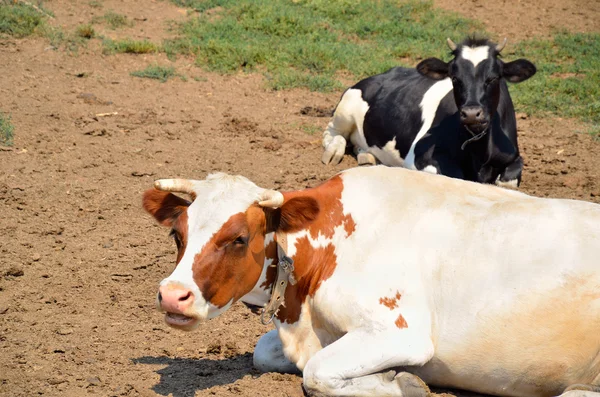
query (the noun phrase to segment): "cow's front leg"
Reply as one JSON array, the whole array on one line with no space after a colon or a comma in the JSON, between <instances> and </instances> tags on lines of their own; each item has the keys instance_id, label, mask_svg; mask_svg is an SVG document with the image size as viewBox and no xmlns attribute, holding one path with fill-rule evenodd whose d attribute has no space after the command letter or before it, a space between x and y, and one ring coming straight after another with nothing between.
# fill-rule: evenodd
<instances>
[{"instance_id":1,"label":"cow's front leg","mask_svg":"<svg viewBox=\"0 0 600 397\"><path fill-rule=\"evenodd\" d=\"M504 170L498 177L495 183L499 186L504 187L513 188L515 189L519 187L521 180L522 171L523 167L523 160L519 155L512 163L507 166Z\"/></svg>"},{"instance_id":2,"label":"cow's front leg","mask_svg":"<svg viewBox=\"0 0 600 397\"><path fill-rule=\"evenodd\" d=\"M277 330L272 330L261 337L256 345L253 356L253 364L255 368L262 372L294 373L301 374L298 368L284 356L281 342Z\"/></svg>"},{"instance_id":3,"label":"cow's front leg","mask_svg":"<svg viewBox=\"0 0 600 397\"><path fill-rule=\"evenodd\" d=\"M310 396L370 396L425 397L430 393L425 384L415 376L404 372L397 373L389 369L407 366L421 366L428 362L434 354L434 348L428 332L421 330L400 329L396 328L384 331L375 331L359 330L350 332L337 341L318 352L309 360L303 372L305 389Z\"/></svg>"}]
</instances>

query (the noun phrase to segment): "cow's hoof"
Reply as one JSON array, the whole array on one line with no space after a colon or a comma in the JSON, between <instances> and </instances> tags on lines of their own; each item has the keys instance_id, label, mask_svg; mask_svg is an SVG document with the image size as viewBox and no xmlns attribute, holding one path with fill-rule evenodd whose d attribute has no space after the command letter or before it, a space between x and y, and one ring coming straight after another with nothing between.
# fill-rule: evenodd
<instances>
[{"instance_id":1,"label":"cow's hoof","mask_svg":"<svg viewBox=\"0 0 600 397\"><path fill-rule=\"evenodd\" d=\"M405 372L400 372L395 378L401 390L403 397L429 397L431 393L429 388L420 378L415 375Z\"/></svg>"},{"instance_id":2,"label":"cow's hoof","mask_svg":"<svg viewBox=\"0 0 600 397\"><path fill-rule=\"evenodd\" d=\"M358 165L361 166L372 165L376 165L376 159L374 155L370 153L366 152L358 152L357 157Z\"/></svg>"},{"instance_id":3,"label":"cow's hoof","mask_svg":"<svg viewBox=\"0 0 600 397\"><path fill-rule=\"evenodd\" d=\"M342 135L337 135L330 141L323 153L321 160L324 164L330 164L335 165L340 163L345 153L346 145L346 140Z\"/></svg>"}]
</instances>

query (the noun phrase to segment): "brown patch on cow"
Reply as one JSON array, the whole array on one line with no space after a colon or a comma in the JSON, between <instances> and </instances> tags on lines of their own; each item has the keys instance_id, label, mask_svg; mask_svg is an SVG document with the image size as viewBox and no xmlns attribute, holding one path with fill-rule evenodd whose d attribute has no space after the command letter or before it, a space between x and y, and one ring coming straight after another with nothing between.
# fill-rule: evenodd
<instances>
[{"instance_id":1,"label":"brown patch on cow","mask_svg":"<svg viewBox=\"0 0 600 397\"><path fill-rule=\"evenodd\" d=\"M397 327L401 329L409 327L408 326L408 325L402 314L399 314L397 320L396 318L395 324Z\"/></svg>"},{"instance_id":2,"label":"brown patch on cow","mask_svg":"<svg viewBox=\"0 0 600 397\"><path fill-rule=\"evenodd\" d=\"M383 297L378 300L380 304L385 306L391 310L398 308L398 302L401 298L401 294L397 291L396 295L389 298L387 297Z\"/></svg>"},{"instance_id":3,"label":"brown patch on cow","mask_svg":"<svg viewBox=\"0 0 600 397\"><path fill-rule=\"evenodd\" d=\"M161 224L172 228L172 233L175 240L178 251L177 256L176 263L179 263L184 253L187 246L188 217L187 210L191 202L170 193L154 189L150 189L145 192L143 196L143 208L149 213Z\"/></svg>"},{"instance_id":4,"label":"brown patch on cow","mask_svg":"<svg viewBox=\"0 0 600 397\"><path fill-rule=\"evenodd\" d=\"M295 232L304 229L308 231L312 239L316 239L320 236L330 239L334 236L336 227L342 226L348 238L355 230L357 225L350 214L345 214L341 199L343 187L343 179L339 175L332 178L316 188L284 193L284 203L281 209L280 222L274 221L274 225L288 225L294 222ZM297 321L300 315L301 307L308 296L313 297L320 285L332 275L337 265L337 258L334 245L330 244L324 247L315 248L311 244L307 236L296 240L296 252L294 256L295 276L298 281L296 285L288 285L285 294L285 307L281 307L277 315L278 320L293 323Z\"/></svg>"},{"instance_id":5,"label":"brown patch on cow","mask_svg":"<svg viewBox=\"0 0 600 397\"><path fill-rule=\"evenodd\" d=\"M343 181L341 176L337 175L316 188L293 192L288 192L284 193L285 200L281 210L283 219L283 214L287 212L299 213L295 201L300 198L309 198L314 200L318 205L319 210L317 215L311 222L307 222L303 227L308 229L312 238L316 240L320 234L327 238L332 238L338 226L343 225L348 236L354 232L356 225L351 215L349 214L344 215L343 205L341 200L343 188Z\"/></svg>"},{"instance_id":6,"label":"brown patch on cow","mask_svg":"<svg viewBox=\"0 0 600 397\"><path fill-rule=\"evenodd\" d=\"M200 253L196 254L192 267L193 277L204 297L207 301L218 307L223 307L233 300L235 302L252 290L260 277L264 265L265 255L264 241L266 230L266 220L264 212L260 207L253 205L245 212L232 215L205 245ZM246 244L235 242L238 237L247 240Z\"/></svg>"},{"instance_id":7,"label":"brown patch on cow","mask_svg":"<svg viewBox=\"0 0 600 397\"><path fill-rule=\"evenodd\" d=\"M353 219L350 214L349 214L345 216L344 223L344 229L346 232L346 237L348 237L353 234L356 228L356 225Z\"/></svg>"},{"instance_id":8,"label":"brown patch on cow","mask_svg":"<svg viewBox=\"0 0 600 397\"><path fill-rule=\"evenodd\" d=\"M143 208L149 213L161 224L165 226L172 227L174 221L178 218L180 214L187 211L187 209L191 203L188 201L171 193L157 190L155 189L149 189L144 193L142 203Z\"/></svg>"},{"instance_id":9,"label":"brown patch on cow","mask_svg":"<svg viewBox=\"0 0 600 397\"><path fill-rule=\"evenodd\" d=\"M281 322L294 323L300 318L301 306L308 296L313 297L316 292L323 281L327 280L333 273L337 264L333 243L324 247L314 248L306 236L296 240L296 253L293 258L295 267L295 276L298 282L294 285L288 284L285 294L285 305L280 308L278 312L277 317Z\"/></svg>"},{"instance_id":10,"label":"brown patch on cow","mask_svg":"<svg viewBox=\"0 0 600 397\"><path fill-rule=\"evenodd\" d=\"M264 282L259 286L264 289L271 288L276 279L277 269L276 271L276 266L278 262L277 249L277 244L275 240L272 240L265 248L265 260L270 259L272 260L271 265L273 266L269 266L266 271L266 278Z\"/></svg>"}]
</instances>

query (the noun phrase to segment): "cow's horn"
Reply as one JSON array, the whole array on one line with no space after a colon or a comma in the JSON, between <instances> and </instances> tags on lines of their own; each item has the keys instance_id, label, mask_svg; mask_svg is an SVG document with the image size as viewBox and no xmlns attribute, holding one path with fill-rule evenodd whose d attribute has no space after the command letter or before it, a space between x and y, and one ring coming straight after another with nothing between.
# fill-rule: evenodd
<instances>
[{"instance_id":1,"label":"cow's horn","mask_svg":"<svg viewBox=\"0 0 600 397\"><path fill-rule=\"evenodd\" d=\"M495 48L497 52L498 53L499 53L503 50L506 45L507 41L507 38L504 38L503 42L499 44L497 44Z\"/></svg>"},{"instance_id":2,"label":"cow's horn","mask_svg":"<svg viewBox=\"0 0 600 397\"><path fill-rule=\"evenodd\" d=\"M164 191L185 193L190 195L194 199L196 198L195 187L195 182L197 181L186 179L163 179L154 181L154 187L159 190Z\"/></svg>"},{"instance_id":3,"label":"cow's horn","mask_svg":"<svg viewBox=\"0 0 600 397\"><path fill-rule=\"evenodd\" d=\"M264 190L260 197L258 204L263 207L277 208L282 206L284 199L283 194L277 191L268 189Z\"/></svg>"},{"instance_id":4,"label":"cow's horn","mask_svg":"<svg viewBox=\"0 0 600 397\"><path fill-rule=\"evenodd\" d=\"M447 38L447 43L449 47L452 51L455 51L457 49L457 45L449 38Z\"/></svg>"}]
</instances>

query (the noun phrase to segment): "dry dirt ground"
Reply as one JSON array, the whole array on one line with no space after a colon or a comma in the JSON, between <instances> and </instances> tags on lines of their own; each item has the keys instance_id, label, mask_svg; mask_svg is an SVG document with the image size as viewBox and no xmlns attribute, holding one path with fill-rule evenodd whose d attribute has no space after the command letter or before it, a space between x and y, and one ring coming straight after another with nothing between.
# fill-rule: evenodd
<instances>
[{"instance_id":1,"label":"dry dirt ground","mask_svg":"<svg viewBox=\"0 0 600 397\"><path fill-rule=\"evenodd\" d=\"M159 177L203 177L212 170L246 175L261 186L279 189L296 189L315 185L343 169L356 165L348 155L338 167L325 167L320 162L320 133L329 118L303 114L302 108L311 107L331 111L341 93L321 94L300 90L276 92L265 91L261 75L218 76L196 69L189 58L176 61L177 70L189 76L186 82L176 78L166 83L130 77L129 72L143 68L152 62L168 63L164 56L101 55L99 43L92 43L76 56L51 48L45 39L0 41L0 109L11 113L16 130L14 147L0 150L0 396L80 396L90 394L105 396L303 396L300 376L257 373L251 366L251 355L257 339L268 330L241 304L191 334L170 330L153 307L158 282L173 270L175 247L165 231L140 209L141 194ZM578 131L578 124L571 120L519 118L519 130L525 165L523 191L537 195L576 198L600 202L600 144ZM165 21L184 17L185 12L166 2L146 0L137 2L106 1L101 11L86 2L47 1L46 5L57 15L53 22L68 29L110 9L128 15L136 24L124 31L104 31L108 35L158 39L164 36ZM492 29L521 32L521 39L534 24L533 34L547 34L545 20L568 21L571 29L587 30L597 21L580 15L582 2L564 0L560 9L550 0L537 2L552 5L544 15L514 2L504 11L519 18L492 22ZM479 1L478 13L498 6ZM117 112L106 117L97 114Z\"/></svg>"}]
</instances>

